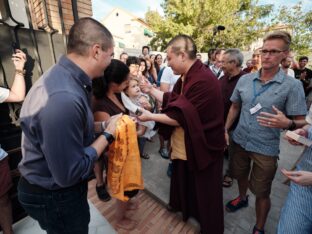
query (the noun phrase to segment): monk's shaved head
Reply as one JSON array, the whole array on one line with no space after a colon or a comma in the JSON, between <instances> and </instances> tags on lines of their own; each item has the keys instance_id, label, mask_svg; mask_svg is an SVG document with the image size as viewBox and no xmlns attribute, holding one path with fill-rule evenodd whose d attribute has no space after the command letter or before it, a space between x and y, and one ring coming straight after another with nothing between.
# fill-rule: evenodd
<instances>
[{"instance_id":1,"label":"monk's shaved head","mask_svg":"<svg viewBox=\"0 0 312 234\"><path fill-rule=\"evenodd\" d=\"M172 39L170 41L167 46L168 49L170 47L172 51L173 52L178 55L179 53L184 52L188 55L191 60L196 59L197 49L195 43L191 37L186 35L180 35L176 36Z\"/></svg>"},{"instance_id":2,"label":"monk's shaved head","mask_svg":"<svg viewBox=\"0 0 312 234\"><path fill-rule=\"evenodd\" d=\"M67 49L68 53L75 53L81 55L86 55L89 47L97 43L101 46L102 50L106 51L113 46L113 39L112 35L106 27L97 21L91 18L86 17L80 19L71 27L68 38L68 42Z\"/></svg>"}]
</instances>

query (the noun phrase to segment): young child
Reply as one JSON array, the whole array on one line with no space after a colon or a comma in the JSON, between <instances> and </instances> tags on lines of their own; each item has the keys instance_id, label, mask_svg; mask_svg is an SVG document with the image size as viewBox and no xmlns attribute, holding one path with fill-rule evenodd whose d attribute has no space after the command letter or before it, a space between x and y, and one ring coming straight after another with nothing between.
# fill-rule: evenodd
<instances>
[{"instance_id":1,"label":"young child","mask_svg":"<svg viewBox=\"0 0 312 234\"><path fill-rule=\"evenodd\" d=\"M154 108L153 107L148 95L142 93L139 86L139 80L135 78L131 78L128 86L125 90L126 95L128 96L133 103L140 107L150 111ZM143 159L149 159L149 155L146 153L144 153L144 147L147 139L151 139L155 134L156 133L153 129L155 125L155 122L153 121L142 122L138 121L137 132L140 155ZM135 114L130 112L130 116L135 116Z\"/></svg>"}]
</instances>

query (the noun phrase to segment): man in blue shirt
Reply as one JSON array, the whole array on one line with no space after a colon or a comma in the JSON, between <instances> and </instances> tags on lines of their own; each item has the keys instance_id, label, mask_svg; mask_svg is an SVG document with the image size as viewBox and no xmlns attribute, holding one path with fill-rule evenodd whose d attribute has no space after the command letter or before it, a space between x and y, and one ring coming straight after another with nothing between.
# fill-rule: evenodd
<instances>
[{"instance_id":1,"label":"man in blue shirt","mask_svg":"<svg viewBox=\"0 0 312 234\"><path fill-rule=\"evenodd\" d=\"M293 127L293 121L286 118L286 125L276 121L271 121L272 118L266 118L262 113L271 113L272 116L276 113L282 112L296 120L303 119L306 113L306 109L304 92L300 82L285 74L279 67L280 61L288 56L291 38L287 32L277 31L266 36L263 41L263 46L261 52L261 62L262 68L259 72L248 74L240 78L235 88L231 98L232 104L227 119L225 127L225 135L228 140L227 132L240 112L239 122L233 134L234 150L232 161L230 167L231 172L234 178L238 179L239 192L239 196L226 204L227 211L232 212L248 205L247 189L249 188L256 196L256 224L253 230L253 234L263 234L266 220L270 207L270 199L271 185L275 175L277 167L277 162L279 151L280 128L286 128Z\"/></svg>"},{"instance_id":2,"label":"man in blue shirt","mask_svg":"<svg viewBox=\"0 0 312 234\"><path fill-rule=\"evenodd\" d=\"M115 125L119 116L112 118L105 130L96 140L94 136L94 130L99 130L103 124L99 123L94 126L93 115L90 107L92 79L103 75L105 68L110 64L113 53L113 39L111 33L100 23L90 18L82 18L73 25L68 35L67 55L61 57L57 64L52 67L33 85L26 98L22 107L20 117L22 131L22 149L23 157L19 167L21 177L18 187L18 194L19 200L23 207L30 216L38 221L41 227L49 233L88 233L88 224L90 220L89 206L87 200L87 179L93 168L93 164L108 144L114 140Z\"/></svg>"}]
</instances>

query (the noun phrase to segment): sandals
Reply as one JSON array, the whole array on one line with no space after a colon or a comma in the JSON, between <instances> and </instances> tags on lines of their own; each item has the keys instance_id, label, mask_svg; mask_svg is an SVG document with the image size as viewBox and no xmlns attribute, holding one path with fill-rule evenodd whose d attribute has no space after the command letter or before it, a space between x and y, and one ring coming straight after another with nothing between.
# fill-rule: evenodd
<instances>
[{"instance_id":1,"label":"sandals","mask_svg":"<svg viewBox=\"0 0 312 234\"><path fill-rule=\"evenodd\" d=\"M149 159L151 157L146 153L144 153L139 156L144 159Z\"/></svg>"},{"instance_id":2,"label":"sandals","mask_svg":"<svg viewBox=\"0 0 312 234\"><path fill-rule=\"evenodd\" d=\"M224 175L223 180L223 184L222 182L223 186L223 187L227 187L227 188L232 186L233 182L233 178L232 178L228 175Z\"/></svg>"},{"instance_id":3,"label":"sandals","mask_svg":"<svg viewBox=\"0 0 312 234\"><path fill-rule=\"evenodd\" d=\"M253 232L251 233L256 234L265 234L265 231L262 229L258 229L256 226L256 224L253 229Z\"/></svg>"}]
</instances>

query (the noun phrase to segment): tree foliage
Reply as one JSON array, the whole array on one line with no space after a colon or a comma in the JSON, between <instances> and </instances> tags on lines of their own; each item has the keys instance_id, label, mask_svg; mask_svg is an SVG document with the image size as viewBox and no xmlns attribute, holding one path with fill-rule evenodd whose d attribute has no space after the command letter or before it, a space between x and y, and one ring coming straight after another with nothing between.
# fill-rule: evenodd
<instances>
[{"instance_id":1,"label":"tree foliage","mask_svg":"<svg viewBox=\"0 0 312 234\"><path fill-rule=\"evenodd\" d=\"M272 26L283 25L287 25L288 28L292 36L292 49L298 56L303 55L307 55L311 53L312 43L312 10L308 11L303 11L302 6L302 2L299 3L290 8L285 6L281 7L272 21Z\"/></svg>"},{"instance_id":2,"label":"tree foliage","mask_svg":"<svg viewBox=\"0 0 312 234\"><path fill-rule=\"evenodd\" d=\"M148 10L145 16L146 20L156 35L151 42L151 47L163 49L172 37L179 34L186 34L191 36L196 42L199 51L206 51L210 48L215 47L227 47L245 48L263 32L262 30L265 24L265 20L260 20L272 13L273 5L265 5L259 6L257 0L169 0L165 0L162 6L164 13L164 17L155 11ZM225 27L225 31L217 31L216 28L219 24Z\"/></svg>"}]
</instances>

